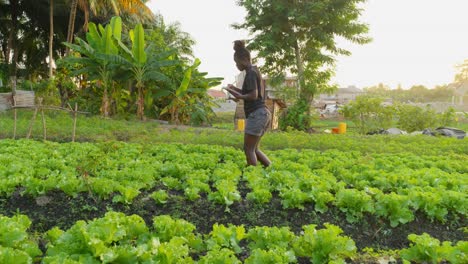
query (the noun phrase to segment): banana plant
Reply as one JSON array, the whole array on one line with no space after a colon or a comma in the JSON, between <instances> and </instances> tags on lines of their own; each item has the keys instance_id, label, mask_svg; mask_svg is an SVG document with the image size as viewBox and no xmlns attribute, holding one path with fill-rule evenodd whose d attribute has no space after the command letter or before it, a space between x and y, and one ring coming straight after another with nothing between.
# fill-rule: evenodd
<instances>
[{"instance_id":1,"label":"banana plant","mask_svg":"<svg viewBox=\"0 0 468 264\"><path fill-rule=\"evenodd\" d=\"M113 17L110 23L105 28L101 25L96 26L93 22L89 24L89 30L86 35L86 41L80 38L76 38L76 44L68 43L62 43L76 53L68 56L60 60L60 64L66 66L72 70L70 74L74 76L86 75L91 80L96 82L99 88L103 89L103 94L101 112L104 117L109 117L109 97L108 92L113 83L113 78L116 72L116 67L110 59L109 61L109 56L117 56L119 52L119 47L117 43L120 42L122 29L122 22L120 17Z\"/></svg>"},{"instance_id":2,"label":"banana plant","mask_svg":"<svg viewBox=\"0 0 468 264\"><path fill-rule=\"evenodd\" d=\"M212 111L212 107L215 106L209 99L207 95L207 90L212 87L219 85L222 78L206 78L207 73L202 73L198 71L198 68L201 63L199 59L195 59L194 63L184 71L184 74L179 86L173 90L165 90L159 91L155 96L160 98L165 96L170 102L164 107L160 113L160 115L169 114L172 123L187 123L191 119L206 121L207 112Z\"/></svg>"},{"instance_id":3,"label":"banana plant","mask_svg":"<svg viewBox=\"0 0 468 264\"><path fill-rule=\"evenodd\" d=\"M179 118L179 113L182 107L188 104L184 100L188 90L190 82L192 78L192 73L202 62L197 58L192 66L185 70L184 76L179 86L176 90L172 92L173 96L171 101L166 107L162 109L160 115L165 115L163 114L169 113L171 117L171 122L179 123L180 119ZM172 91L166 91L166 93L161 93L164 94L170 95Z\"/></svg>"},{"instance_id":4,"label":"banana plant","mask_svg":"<svg viewBox=\"0 0 468 264\"><path fill-rule=\"evenodd\" d=\"M158 82L168 82L169 78L162 72L161 68L176 65L180 62L173 58L176 51L172 50L159 52L152 46L147 46L145 42L145 35L143 27L141 24L137 24L133 30L129 33L132 44L131 50L123 43L119 40L117 41L123 51L123 56L112 56L114 57L113 61L122 67L130 79L134 81L137 89L137 117L144 120L145 95L148 91L148 85Z\"/></svg>"}]
</instances>

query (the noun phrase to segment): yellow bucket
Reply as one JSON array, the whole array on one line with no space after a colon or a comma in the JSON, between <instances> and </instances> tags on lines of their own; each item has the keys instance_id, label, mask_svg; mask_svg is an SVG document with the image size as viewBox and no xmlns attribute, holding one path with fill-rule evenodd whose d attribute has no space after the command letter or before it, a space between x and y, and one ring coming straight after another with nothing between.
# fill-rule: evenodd
<instances>
[{"instance_id":1,"label":"yellow bucket","mask_svg":"<svg viewBox=\"0 0 468 264\"><path fill-rule=\"evenodd\" d=\"M245 119L238 119L237 122L237 130L240 131L244 131L245 127Z\"/></svg>"},{"instance_id":2,"label":"yellow bucket","mask_svg":"<svg viewBox=\"0 0 468 264\"><path fill-rule=\"evenodd\" d=\"M339 123L338 128L339 132L337 133L341 134L345 134L346 133L347 125L346 123Z\"/></svg>"}]
</instances>

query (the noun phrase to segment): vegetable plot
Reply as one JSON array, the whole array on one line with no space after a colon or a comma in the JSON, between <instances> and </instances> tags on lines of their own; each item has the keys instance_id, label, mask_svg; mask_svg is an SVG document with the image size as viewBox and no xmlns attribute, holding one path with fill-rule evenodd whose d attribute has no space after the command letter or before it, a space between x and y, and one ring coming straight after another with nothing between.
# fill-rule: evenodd
<instances>
[{"instance_id":1,"label":"vegetable plot","mask_svg":"<svg viewBox=\"0 0 468 264\"><path fill-rule=\"evenodd\" d=\"M112 207L131 208L134 204L151 203L157 208L180 201L178 205L188 208L199 201L211 208L221 207L225 215L234 215L241 207L257 208L258 216L250 215L240 218L240 224L214 224L207 233L196 233L194 224L161 216L154 220L155 231L150 230L140 216L110 214L89 223L75 219L65 232L55 228L45 233L50 242L43 261L47 263L60 263L69 254L74 256L79 253L65 253L65 248L76 244L76 251L84 251L83 247L72 241L56 244L64 236L68 239L80 239L97 247L75 260L112 262L120 258L124 262L155 260L170 263L178 261L208 263L230 259L232 263L239 261L247 263L292 263L302 258L309 259L312 263L333 262L338 263L356 256L357 249L353 239L342 235L343 227L371 223L391 235L392 230L426 218L426 223L458 232L451 240L443 242L420 232L411 235L401 256L406 260L437 262L442 259L456 263L459 252L466 252L466 241L459 241L461 229L467 227L466 220L468 208L468 155L452 153L443 156L420 153L364 154L360 152L331 150L323 151L286 149L268 152L273 163L269 168L245 167L244 155L240 150L222 146L168 144L152 145L131 144L119 142L95 143L59 143L22 140L1 140L0 145L0 205L26 197L38 198L59 192L73 199L86 195L97 201L107 201L103 211L110 211ZM21 255L27 263L41 255L35 247L26 231L31 223L18 215L5 222L0 222L0 227L18 231L16 244L1 244L4 258ZM276 202L282 211L269 217L293 217L280 226L264 227L251 221L246 229L242 220L256 218ZM323 215L341 226L301 220L302 232L288 228L289 221L295 222L294 215L310 216ZM19 226L12 229L10 221L18 221ZM163 227L160 222L171 223Z\"/></svg>"},{"instance_id":2,"label":"vegetable plot","mask_svg":"<svg viewBox=\"0 0 468 264\"><path fill-rule=\"evenodd\" d=\"M12 218L0 217L0 228L11 228L0 237L0 262L5 263L29 263L33 261L45 263L242 263L241 259L246 263L296 263L299 257L309 260L313 263L342 263L357 256L357 250L353 240L342 234L342 230L336 226L325 223L325 228L317 229L315 225L304 226L302 234L296 235L287 228L267 227L258 227L247 230L242 226L233 226L215 225L209 234L203 235L196 232L196 227L187 221L164 215L154 217L152 226L148 227L142 218L136 215L127 216L122 213L108 212L104 217L87 222L78 220L69 230L52 229L40 236L47 244L43 255L32 235L26 231L29 223L27 216L19 215ZM419 236L410 234L409 238L412 242L409 248L401 250L401 255L404 262L415 261L425 261L435 263L445 260L455 263L463 263L467 259L466 252L467 242L460 242L453 246L450 242L442 243L426 234Z\"/></svg>"},{"instance_id":3,"label":"vegetable plot","mask_svg":"<svg viewBox=\"0 0 468 264\"><path fill-rule=\"evenodd\" d=\"M65 144L5 140L0 142L0 195L11 196L16 190L21 189L22 194L37 196L58 189L72 196L82 192L90 192L102 198L111 198L115 202L128 204L144 190L162 187L151 196L156 202L164 203L170 190L182 192L187 200L197 200L202 194L215 203L224 205L227 212L232 204L242 199L238 187L242 180L250 189L246 196L248 200L259 204L270 202L273 192L278 194L284 209L293 208L303 209L306 204L313 204L316 211L321 214L333 206L344 212L349 223L357 222L366 214L374 214L389 220L394 227L412 221L417 210L432 220L445 221L448 214L454 214L466 217L468 210L468 159L466 155L452 154L444 156L425 156L408 153L363 155L357 152L342 152L333 150L322 152L307 150L280 150L271 153L273 165L266 169L259 167L244 167L243 153L233 148L213 146L166 144L151 146L114 142L97 144L81 143L69 143Z\"/></svg>"}]
</instances>

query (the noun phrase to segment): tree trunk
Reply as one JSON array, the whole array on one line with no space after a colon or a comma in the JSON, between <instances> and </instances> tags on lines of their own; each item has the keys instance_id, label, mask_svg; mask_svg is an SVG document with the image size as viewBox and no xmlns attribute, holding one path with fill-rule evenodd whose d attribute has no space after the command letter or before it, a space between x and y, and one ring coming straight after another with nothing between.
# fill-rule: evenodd
<instances>
[{"instance_id":1,"label":"tree trunk","mask_svg":"<svg viewBox=\"0 0 468 264\"><path fill-rule=\"evenodd\" d=\"M304 67L300 52L300 49L298 41L296 39L294 50L295 48L296 65L298 72L298 86L299 94L303 93L302 89L304 77Z\"/></svg>"},{"instance_id":2,"label":"tree trunk","mask_svg":"<svg viewBox=\"0 0 468 264\"><path fill-rule=\"evenodd\" d=\"M11 24L11 29L9 33L7 48L6 52L5 53L5 59L8 64L11 63L11 50L12 50L14 46L17 33L17 28L18 8L18 0L11 0L10 3Z\"/></svg>"},{"instance_id":3,"label":"tree trunk","mask_svg":"<svg viewBox=\"0 0 468 264\"><path fill-rule=\"evenodd\" d=\"M78 4L78 0L72 0L70 7L71 7L69 19L69 21L67 33L67 38L66 42L71 43L73 42L74 30L77 8ZM67 102L68 98L68 94L66 90L62 85L58 85L60 96L61 94L61 102L62 108ZM70 50L68 46L67 45L65 52L65 56L69 55Z\"/></svg>"},{"instance_id":4,"label":"tree trunk","mask_svg":"<svg viewBox=\"0 0 468 264\"><path fill-rule=\"evenodd\" d=\"M14 50L13 59L11 64L12 68L11 75L11 79L12 95L14 96L16 95L17 81L17 69L19 52L18 48L15 48ZM16 106L16 103L15 104Z\"/></svg>"},{"instance_id":5,"label":"tree trunk","mask_svg":"<svg viewBox=\"0 0 468 264\"><path fill-rule=\"evenodd\" d=\"M49 44L49 78L52 79L53 77L53 42L54 28L54 24L53 26L54 21L53 16L54 16L53 11L54 10L53 5L53 0L50 0L50 25Z\"/></svg>"},{"instance_id":6,"label":"tree trunk","mask_svg":"<svg viewBox=\"0 0 468 264\"><path fill-rule=\"evenodd\" d=\"M59 82L57 83L57 87L60 97L61 103L61 107L65 107L67 105L69 97L67 89Z\"/></svg>"},{"instance_id":7,"label":"tree trunk","mask_svg":"<svg viewBox=\"0 0 468 264\"><path fill-rule=\"evenodd\" d=\"M143 87L139 86L137 87L138 91L137 109L137 115L140 120L143 120L144 118L144 98L142 88Z\"/></svg>"},{"instance_id":8,"label":"tree trunk","mask_svg":"<svg viewBox=\"0 0 468 264\"><path fill-rule=\"evenodd\" d=\"M0 58L1 59L3 59L6 63L7 61L7 54L8 44L2 43L1 49L2 51L2 56L4 56Z\"/></svg>"},{"instance_id":9,"label":"tree trunk","mask_svg":"<svg viewBox=\"0 0 468 264\"><path fill-rule=\"evenodd\" d=\"M301 57L300 49L298 41L296 40L294 48L295 49L296 63L297 68L298 72L298 82L299 96L300 98L305 100L306 104L306 112L308 117L310 117L312 113L311 105L313 98L313 94L308 93L305 88L304 85L305 84L304 79L304 66L303 61ZM311 123L307 122L306 127L310 128L309 127ZM309 118L305 119L309 121Z\"/></svg>"},{"instance_id":10,"label":"tree trunk","mask_svg":"<svg viewBox=\"0 0 468 264\"><path fill-rule=\"evenodd\" d=\"M109 75L106 71L106 67L104 67L101 72L100 77L101 75L101 80L98 80L98 88L103 89L103 93L101 109L100 110L103 117L108 118L109 116L109 98L108 91L109 83L112 82L111 78L107 76L109 76Z\"/></svg>"},{"instance_id":11,"label":"tree trunk","mask_svg":"<svg viewBox=\"0 0 468 264\"><path fill-rule=\"evenodd\" d=\"M18 48L16 45L18 23L19 1L17 0L10 0L11 24L11 30L9 33L7 48L5 55L5 60L8 66L9 73L10 77L10 82L12 86L12 92L14 96L16 93L16 81L17 63L16 65L18 54ZM12 49L14 53L12 57Z\"/></svg>"},{"instance_id":12,"label":"tree trunk","mask_svg":"<svg viewBox=\"0 0 468 264\"><path fill-rule=\"evenodd\" d=\"M108 96L107 85L104 86L104 91L103 95L101 111L103 116L106 118L109 117L109 101Z\"/></svg>"},{"instance_id":13,"label":"tree trunk","mask_svg":"<svg viewBox=\"0 0 468 264\"><path fill-rule=\"evenodd\" d=\"M74 34L74 29L76 17L77 8L78 0L72 0L71 7L71 9L69 19L68 30L67 37L67 41L68 43L72 43ZM65 55L68 55L69 51L69 46L68 48L67 46Z\"/></svg>"}]
</instances>

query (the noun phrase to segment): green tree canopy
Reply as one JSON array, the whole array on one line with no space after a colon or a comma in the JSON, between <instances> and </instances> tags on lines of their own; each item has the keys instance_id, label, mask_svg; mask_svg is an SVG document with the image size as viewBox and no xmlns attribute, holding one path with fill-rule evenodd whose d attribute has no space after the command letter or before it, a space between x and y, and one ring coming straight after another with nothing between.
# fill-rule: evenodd
<instances>
[{"instance_id":1,"label":"green tree canopy","mask_svg":"<svg viewBox=\"0 0 468 264\"><path fill-rule=\"evenodd\" d=\"M341 38L359 44L369 43L370 39L367 35L368 29L367 25L358 21L362 11L359 5L366 0L318 0L314 1L296 0L241 0L237 3L248 11L243 23L234 25L235 29L247 29L252 36L248 46L252 50L258 52L258 57L264 60L263 71L271 76L283 75L289 72L298 75L299 80L300 96L308 102L306 111L310 113L310 104L315 94L335 88L329 84L334 72L334 65L337 55L350 55L349 51L338 46L337 38Z\"/></svg>"},{"instance_id":2,"label":"green tree canopy","mask_svg":"<svg viewBox=\"0 0 468 264\"><path fill-rule=\"evenodd\" d=\"M49 20L50 0L0 0L0 64L4 65L0 67L1 75L5 84L12 75L21 79L36 80L47 76L47 68L46 59L48 55L47 48L49 41L48 37L50 30ZM64 56L66 47L61 43L71 39L66 35L75 34L82 36L88 31L81 25L86 25L88 19L92 22L103 22L108 23L114 14L122 14L124 22L131 21L135 23L128 23L129 29L139 22L154 23L155 17L146 5L147 0L53 0L54 14L54 27L53 58L59 58ZM74 9L78 10L72 20L80 26L70 31L70 14Z\"/></svg>"},{"instance_id":3,"label":"green tree canopy","mask_svg":"<svg viewBox=\"0 0 468 264\"><path fill-rule=\"evenodd\" d=\"M233 26L238 29L247 29L253 37L248 45L250 49L258 52L258 57L264 59L265 63L262 69L267 73L273 75L283 74L286 72L297 73L300 78L304 78L304 71L314 72L326 65L334 65L336 55L350 55L350 52L337 46L337 37L341 37L354 43L363 44L371 41L366 34L369 28L365 24L359 23L358 19L362 11L358 6L359 3L365 2L365 0L324 0L312 1L290 0L240 0L238 4L246 8L247 12L244 23ZM315 74L308 78L314 78Z\"/></svg>"},{"instance_id":4,"label":"green tree canopy","mask_svg":"<svg viewBox=\"0 0 468 264\"><path fill-rule=\"evenodd\" d=\"M420 103L433 102L451 102L452 98L454 94L454 88L450 86L446 85L441 85L430 89L422 85L417 85L413 86L408 89L404 89L400 87L396 89L392 89L388 86L381 83L379 85L363 88L367 95L380 98L391 99L395 102L405 102L403 103L412 102Z\"/></svg>"}]
</instances>

